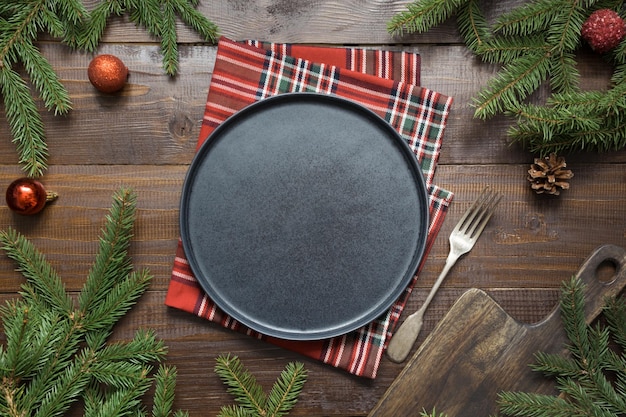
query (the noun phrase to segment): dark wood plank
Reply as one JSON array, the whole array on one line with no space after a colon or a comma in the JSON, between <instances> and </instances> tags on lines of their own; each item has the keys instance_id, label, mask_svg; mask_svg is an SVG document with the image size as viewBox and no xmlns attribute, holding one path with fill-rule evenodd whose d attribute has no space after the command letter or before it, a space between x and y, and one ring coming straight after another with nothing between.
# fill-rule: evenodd
<instances>
[{"instance_id":1,"label":"dark wood plank","mask_svg":"<svg viewBox=\"0 0 626 417\"><path fill-rule=\"evenodd\" d=\"M288 361L302 360L311 374L294 416L366 416L404 367L383 359L376 381L363 380L244 335L232 333L189 314L163 306L178 238L178 207L183 179L194 154L217 47L202 41L179 21L180 74L173 79L163 74L158 43L126 18L112 18L98 52L116 54L131 70L128 84L120 94L110 96L97 93L88 82L86 70L93 54L75 52L49 38L39 44L70 93L75 109L67 116L57 117L41 109L50 148L50 169L42 179L48 187L60 193L60 198L36 217L22 217L11 213L4 204L0 205L0 230L11 226L30 238L59 272L71 292L80 290L98 247L97 238L114 191L121 186L131 186L138 194L138 216L131 251L136 268L148 267L154 276L150 289L117 328L113 340L127 340L139 327L153 327L170 348L168 362L180 368L176 406L190 411L190 415L212 415L232 400L213 371L215 357L222 353L238 354L267 389ZM506 194L498 210L474 250L456 264L425 316L425 326L415 351L468 287L480 288L494 298L515 321L537 323L556 307L560 282L574 274L591 251L606 242L626 247L626 151L567 155L568 165L575 173L570 189L557 198L534 195L524 177L534 155L509 142L506 131L514 120L501 116L484 122L473 117L472 99L499 69L481 62L462 45L453 20L424 34L395 38L386 33L386 22L410 1L346 1L220 0L200 2L199 10L219 24L223 35L233 38L332 45L360 45L418 52L422 55L422 85L455 98L434 183L456 193L447 218L425 264L405 314L417 310L443 266L448 250L447 238L453 225L487 182ZM584 89L606 89L611 70L600 58L582 49L579 64ZM3 187L22 174L6 123L0 123L0 183ZM0 252L0 301L15 297L23 280L12 262ZM490 19L509 9L517 0L485 3ZM533 97L539 102L547 95L544 89ZM91 8L96 0L89 0L85 2Z\"/></svg>"},{"instance_id":2,"label":"dark wood plank","mask_svg":"<svg viewBox=\"0 0 626 417\"><path fill-rule=\"evenodd\" d=\"M162 72L158 46L141 44L105 45L99 51L119 56L129 68L131 73L127 86L117 95L101 94L90 85L86 70L92 55L72 53L67 47L53 43L42 45L42 51L51 62L70 94L74 108L67 116L59 117L41 109L50 153L49 165L86 164L186 164L192 159L202 118L216 51L215 47L208 45L181 45L180 74L173 80ZM521 150L519 144L510 145L506 131L514 120L501 116L485 121L473 118L472 99L496 72L497 68L481 63L461 45L421 45L405 48L422 54L422 84L426 87L455 98L440 159L441 164L478 163L532 163L532 154ZM581 69L588 89L598 89L606 86L609 73L596 57L584 55L585 63ZM600 154L587 153L572 156L572 161L593 162L626 162L626 151ZM13 164L18 163L14 144L7 139L0 141L0 161ZM0 127L0 138L10 138L8 127L4 122Z\"/></svg>"}]
</instances>

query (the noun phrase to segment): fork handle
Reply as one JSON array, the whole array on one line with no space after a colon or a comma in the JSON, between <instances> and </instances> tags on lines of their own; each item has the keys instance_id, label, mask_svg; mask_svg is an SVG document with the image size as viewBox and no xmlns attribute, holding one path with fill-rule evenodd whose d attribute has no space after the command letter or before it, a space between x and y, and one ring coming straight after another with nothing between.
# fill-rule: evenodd
<instances>
[{"instance_id":1,"label":"fork handle","mask_svg":"<svg viewBox=\"0 0 626 417\"><path fill-rule=\"evenodd\" d=\"M427 298L419 310L409 316L405 320L392 337L388 345L386 353L390 360L397 363L403 362L410 352L421 330L423 323L423 316L428 306L451 268L456 262L460 255L450 252L448 256L444 267L432 288Z\"/></svg>"},{"instance_id":2,"label":"fork handle","mask_svg":"<svg viewBox=\"0 0 626 417\"><path fill-rule=\"evenodd\" d=\"M414 343L420 333L423 322L423 317L425 310L423 305L419 310L409 316L401 325L397 330L389 342L386 353L390 360L397 363L403 362L406 358L411 350Z\"/></svg>"}]
</instances>

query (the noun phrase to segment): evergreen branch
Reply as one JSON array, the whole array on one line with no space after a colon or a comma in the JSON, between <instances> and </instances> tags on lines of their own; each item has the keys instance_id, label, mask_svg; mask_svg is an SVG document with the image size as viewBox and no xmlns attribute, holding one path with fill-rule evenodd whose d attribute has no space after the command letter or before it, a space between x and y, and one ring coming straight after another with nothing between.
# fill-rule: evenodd
<instances>
[{"instance_id":1,"label":"evergreen branch","mask_svg":"<svg viewBox=\"0 0 626 417\"><path fill-rule=\"evenodd\" d=\"M106 27L108 19L112 15L123 15L124 9L118 0L111 0L109 1L100 1L97 5L86 17L80 25L80 29L77 34L73 34L73 36L67 36L65 39L71 47L83 49L89 52L93 52L99 43Z\"/></svg>"},{"instance_id":2,"label":"evergreen branch","mask_svg":"<svg viewBox=\"0 0 626 417\"><path fill-rule=\"evenodd\" d=\"M231 405L221 407L218 417L258 417L259 414L245 408L239 406Z\"/></svg>"},{"instance_id":3,"label":"evergreen branch","mask_svg":"<svg viewBox=\"0 0 626 417\"><path fill-rule=\"evenodd\" d=\"M500 16L491 27L485 22L477 0L449 1L426 0L409 4L407 10L396 15L387 23L390 33L401 34L405 29L409 32L424 32L456 13L458 28L468 49L478 55L485 62L504 66L474 98L475 117L485 119L500 113L516 116L518 125L509 130L509 136L530 150L544 155L566 151L623 149L626 145L626 128L623 119L626 99L626 38L608 56L616 66L611 79L612 87L609 91L580 96L577 104L565 104L569 109L557 109L561 117L568 113L572 120L563 117L554 125L539 123L537 119L523 120L529 112L519 110L523 102L544 83L549 82L551 93L558 96L555 100L548 98L547 107L558 107L557 103L568 95L580 93L580 76L575 59L575 51L579 48L583 23L593 10L606 8L623 12L623 1L611 0L531 0ZM594 95L598 100L586 101ZM594 124L601 126L594 132Z\"/></svg>"},{"instance_id":4,"label":"evergreen branch","mask_svg":"<svg viewBox=\"0 0 626 417\"><path fill-rule=\"evenodd\" d=\"M429 413L423 409L420 413L420 417L448 417L443 413L441 413L437 414L436 410L434 407L431 413Z\"/></svg>"},{"instance_id":5,"label":"evergreen branch","mask_svg":"<svg viewBox=\"0 0 626 417\"><path fill-rule=\"evenodd\" d=\"M307 373L302 363L290 363L281 374L278 380L274 385L268 396L267 407L267 417L279 417L289 412L295 405L306 381Z\"/></svg>"},{"instance_id":6,"label":"evergreen branch","mask_svg":"<svg viewBox=\"0 0 626 417\"><path fill-rule=\"evenodd\" d=\"M122 390L132 389L136 384L138 379L138 375L142 375L147 372L146 366L135 363L127 362L110 362L99 360L91 367L90 371L97 382L105 384L114 389L124 389Z\"/></svg>"},{"instance_id":7,"label":"evergreen branch","mask_svg":"<svg viewBox=\"0 0 626 417\"><path fill-rule=\"evenodd\" d=\"M511 10L511 11L500 16L494 26L494 31L502 34L506 36L525 36L535 34L542 34L549 28L556 17L560 12L560 8L555 6L553 0L534 0Z\"/></svg>"},{"instance_id":8,"label":"evergreen branch","mask_svg":"<svg viewBox=\"0 0 626 417\"><path fill-rule=\"evenodd\" d=\"M175 20L176 14L206 40L215 41L218 35L218 27L194 8L198 6L198 0L167 0L163 5L161 0L100 0L90 14L79 0L32 0L28 1L1 2L0 7L0 92L4 98L6 115L23 170L31 177L41 176L46 170L48 151L41 115L26 83L12 67L22 62L32 83L38 91L46 108L56 114L65 114L72 108L69 94L58 78L51 65L35 46L39 33L46 32L52 37L60 39L71 47L91 51L96 49L104 33L109 16L129 13L131 20L145 27L151 35L161 38L161 46L163 54L163 67L168 75L173 76L178 72L178 51Z\"/></svg>"},{"instance_id":9,"label":"evergreen branch","mask_svg":"<svg viewBox=\"0 0 626 417\"><path fill-rule=\"evenodd\" d=\"M137 331L130 342L105 343L112 324L135 303L144 291L151 276L147 271L128 273L126 264L128 241L134 218L136 200L131 190L120 190L116 194L101 241L100 267L93 267L91 271L102 269L104 274L120 273L119 264L126 276L114 279L106 297L87 297L102 290L89 283L90 289L82 291L90 311L74 310L72 301L65 292L60 279L30 242L13 230L0 232L0 244L10 257L16 260L27 281L23 286L22 297L19 301L8 302L0 311L7 341L0 349L0 415L10 417L41 416L61 416L82 397L86 417L125 416L145 416L141 401L155 379L152 375L153 364L164 360L167 350L162 340L157 339L154 331ZM171 415L171 401L175 384L175 372L156 374L158 397L154 403L165 410L169 401L167 416ZM189 417L185 412L175 411L173 417Z\"/></svg>"},{"instance_id":10,"label":"evergreen branch","mask_svg":"<svg viewBox=\"0 0 626 417\"><path fill-rule=\"evenodd\" d=\"M132 386L123 389L119 389L109 392L102 398L105 400L100 403L93 417L105 417L114 416L118 417L133 416L137 416L141 408L141 398L148 390L152 384L152 378L149 377L148 370L144 369Z\"/></svg>"},{"instance_id":11,"label":"evergreen branch","mask_svg":"<svg viewBox=\"0 0 626 417\"><path fill-rule=\"evenodd\" d=\"M73 301L65 291L65 287L60 278L49 263L46 261L45 256L38 251L31 242L13 229L9 229L6 231L0 231L0 243L6 252L8 257L16 261L18 265L18 269L41 295L51 309L64 316L71 316L73 309Z\"/></svg>"},{"instance_id":12,"label":"evergreen branch","mask_svg":"<svg viewBox=\"0 0 626 417\"><path fill-rule=\"evenodd\" d=\"M76 362L82 357L88 355L89 350L83 349L81 355L77 354L84 333L82 329L80 317L76 315L72 315L64 318L57 324L60 330L59 341L51 341L50 347L52 354L46 359L41 368L30 381L28 392L24 397L23 403L30 409L34 409L40 400L48 393L51 382L57 379L72 366L77 367Z\"/></svg>"},{"instance_id":13,"label":"evergreen branch","mask_svg":"<svg viewBox=\"0 0 626 417\"><path fill-rule=\"evenodd\" d=\"M597 91L575 92L570 91L570 92L557 93L553 94L548 98L547 103L548 106L559 107L567 107L576 108L574 107L586 108L597 106L603 96L603 93ZM594 112L598 111L597 108Z\"/></svg>"},{"instance_id":14,"label":"evergreen branch","mask_svg":"<svg viewBox=\"0 0 626 417\"><path fill-rule=\"evenodd\" d=\"M565 376L574 378L580 376L581 372L576 362L569 358L559 354L549 354L542 352L535 353L536 362L530 366L533 371L541 372L547 376Z\"/></svg>"},{"instance_id":15,"label":"evergreen branch","mask_svg":"<svg viewBox=\"0 0 626 417\"><path fill-rule=\"evenodd\" d=\"M78 297L79 307L83 313L91 315L93 306L108 298L111 291L118 282L119 278L127 276L132 271L132 265L128 253L136 211L136 201L137 197L130 189L121 189L114 194L112 205L101 233L99 249L93 266L90 270L86 281Z\"/></svg>"},{"instance_id":16,"label":"evergreen branch","mask_svg":"<svg viewBox=\"0 0 626 417\"><path fill-rule=\"evenodd\" d=\"M460 11L457 15L457 24L461 35L469 50L477 54L488 40L491 36L489 26L476 0L469 0L468 2L460 7Z\"/></svg>"},{"instance_id":17,"label":"evergreen branch","mask_svg":"<svg viewBox=\"0 0 626 417\"><path fill-rule=\"evenodd\" d=\"M23 378L28 378L37 374L52 354L50 348L58 343L60 330L60 326L58 326L59 316L53 313L46 314L21 302L8 302L0 311L3 317L5 338L7 338L6 349L3 353L0 371L2 378L18 381ZM20 348L25 345L31 347L32 353Z\"/></svg>"},{"instance_id":18,"label":"evergreen branch","mask_svg":"<svg viewBox=\"0 0 626 417\"><path fill-rule=\"evenodd\" d=\"M53 110L55 115L60 114L66 114L71 108L71 103L69 95L67 91L60 81L49 62L43 56L37 48L30 42L24 42L16 45L16 49L32 82L39 92L44 104L48 110Z\"/></svg>"},{"instance_id":19,"label":"evergreen branch","mask_svg":"<svg viewBox=\"0 0 626 417\"><path fill-rule=\"evenodd\" d=\"M539 54L529 54L516 61L509 64L490 82L488 86L479 93L475 102L476 108L475 113L475 117L486 119L509 108L513 108L519 105L520 101L524 99L538 88L549 72L549 59L547 55Z\"/></svg>"},{"instance_id":20,"label":"evergreen branch","mask_svg":"<svg viewBox=\"0 0 626 417\"><path fill-rule=\"evenodd\" d=\"M219 32L219 28L213 22L208 20L199 12L194 8L198 5L198 0L191 0L188 2L183 1L181 2L174 2L173 6L176 8L176 11L183 22L194 29L199 34L203 37L204 40L209 41L213 43L217 42Z\"/></svg>"},{"instance_id":21,"label":"evergreen branch","mask_svg":"<svg viewBox=\"0 0 626 417\"><path fill-rule=\"evenodd\" d=\"M550 75L550 85L553 90L560 93L565 92L575 92L579 91L579 79L580 75L578 71L573 53L567 52L556 56L551 61L551 66L549 71Z\"/></svg>"},{"instance_id":22,"label":"evergreen branch","mask_svg":"<svg viewBox=\"0 0 626 417\"><path fill-rule=\"evenodd\" d=\"M584 307L584 285L581 285L575 277L568 281L564 281L562 285L562 296L560 302L561 315L565 332L568 338L571 343L568 348L583 370L586 369L591 349L589 342L589 333L585 318Z\"/></svg>"},{"instance_id":23,"label":"evergreen branch","mask_svg":"<svg viewBox=\"0 0 626 417\"><path fill-rule=\"evenodd\" d=\"M537 36L530 36L521 40L513 39L508 37L496 36L491 37L478 48L477 52L484 61L490 63L496 63L507 64L513 62L522 57L528 55L548 55L543 36L539 35Z\"/></svg>"},{"instance_id":24,"label":"evergreen branch","mask_svg":"<svg viewBox=\"0 0 626 417\"><path fill-rule=\"evenodd\" d=\"M559 9L558 13L554 18L551 25L548 29L547 41L552 47L553 53L560 54L567 52L572 52L577 49L580 41L580 35L582 26L586 18L583 8L573 1L566 1Z\"/></svg>"},{"instance_id":25,"label":"evergreen branch","mask_svg":"<svg viewBox=\"0 0 626 417\"><path fill-rule=\"evenodd\" d=\"M387 27L388 32L395 35L403 35L404 32L411 33L421 33L426 31L450 18L458 9L470 0L448 0L444 1L438 0L417 0L412 3L407 5L407 10L393 16Z\"/></svg>"},{"instance_id":26,"label":"evergreen branch","mask_svg":"<svg viewBox=\"0 0 626 417\"><path fill-rule=\"evenodd\" d=\"M5 106L5 114L8 121L10 130L19 155L19 162L24 165L24 169L29 176L34 177L42 174L47 168L46 159L48 150L44 138L43 122L34 101L26 84L16 72L6 65L2 65L0 60L0 86Z\"/></svg>"},{"instance_id":27,"label":"evergreen branch","mask_svg":"<svg viewBox=\"0 0 626 417\"><path fill-rule=\"evenodd\" d=\"M215 368L217 374L227 387L227 391L233 395L238 403L244 408L258 415L263 415L267 402L267 397L262 388L253 375L244 368L238 357L229 355L223 356L217 357L217 362Z\"/></svg>"},{"instance_id":28,"label":"evergreen branch","mask_svg":"<svg viewBox=\"0 0 626 417\"><path fill-rule=\"evenodd\" d=\"M85 326L92 330L107 330L111 328L127 313L146 290L152 278L148 271L141 271L129 274L128 277L113 287L105 299L97 306L86 312L85 319Z\"/></svg>"},{"instance_id":29,"label":"evergreen branch","mask_svg":"<svg viewBox=\"0 0 626 417\"><path fill-rule=\"evenodd\" d=\"M152 417L168 417L171 415L175 396L176 378L177 372L175 367L160 366L156 374L155 381L155 387L154 402L152 412Z\"/></svg>"},{"instance_id":30,"label":"evergreen branch","mask_svg":"<svg viewBox=\"0 0 626 417\"><path fill-rule=\"evenodd\" d=\"M48 416L56 416L61 415L68 410L72 403L78 399L89 382L91 378L89 371L91 365L94 358L93 353L85 350L82 354L78 355L73 363L64 369L57 379L47 380L47 391L37 409L37 415Z\"/></svg>"},{"instance_id":31,"label":"evergreen branch","mask_svg":"<svg viewBox=\"0 0 626 417\"><path fill-rule=\"evenodd\" d=\"M46 8L40 9L40 18L42 21L41 26L45 27L48 33L54 37L60 37L64 36L65 32L64 22L63 22L50 10ZM17 46L20 44L16 44L16 48Z\"/></svg>"},{"instance_id":32,"label":"evergreen branch","mask_svg":"<svg viewBox=\"0 0 626 417\"><path fill-rule=\"evenodd\" d=\"M129 9L129 16L131 21L138 25L143 25L151 36L160 37L162 33L162 28L161 28L163 20L162 11L162 6L161 2L148 1L140 7L140 4L131 0L124 3L124 7Z\"/></svg>"},{"instance_id":33,"label":"evergreen branch","mask_svg":"<svg viewBox=\"0 0 626 417\"><path fill-rule=\"evenodd\" d=\"M98 353L98 359L107 362L116 362L127 361L138 364L147 364L153 362L161 362L167 353L167 349L162 341L157 339L154 331L148 330L138 330L131 341L127 343L116 343L110 344L100 349Z\"/></svg>"},{"instance_id":34,"label":"evergreen branch","mask_svg":"<svg viewBox=\"0 0 626 417\"><path fill-rule=\"evenodd\" d=\"M564 399L559 397L529 393L519 392L502 392L498 394L498 404L500 409L505 415L525 417L570 417L577 416L575 406Z\"/></svg>"},{"instance_id":35,"label":"evergreen branch","mask_svg":"<svg viewBox=\"0 0 626 417\"><path fill-rule=\"evenodd\" d=\"M608 301L606 306L603 311L604 315L607 319L607 323L616 341L623 350L626 350L626 303L620 302L614 298Z\"/></svg>"},{"instance_id":36,"label":"evergreen branch","mask_svg":"<svg viewBox=\"0 0 626 417\"><path fill-rule=\"evenodd\" d=\"M176 38L177 38L175 22L175 17L174 7L171 0L165 0L163 4L163 23L161 26L161 48L163 55L163 67L166 73L171 76L177 73L178 66L178 55Z\"/></svg>"}]
</instances>

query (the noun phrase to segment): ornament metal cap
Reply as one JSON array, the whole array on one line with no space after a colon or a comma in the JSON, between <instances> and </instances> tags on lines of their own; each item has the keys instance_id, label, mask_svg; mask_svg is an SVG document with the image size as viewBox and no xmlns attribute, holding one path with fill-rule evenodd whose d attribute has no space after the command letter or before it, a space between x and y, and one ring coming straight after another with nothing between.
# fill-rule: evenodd
<instances>
[{"instance_id":1,"label":"ornament metal cap","mask_svg":"<svg viewBox=\"0 0 626 417\"><path fill-rule=\"evenodd\" d=\"M32 178L24 177L15 180L9 185L6 191L6 203L11 210L22 215L32 215L41 211L47 203L55 200L58 196L57 192L47 191L42 183Z\"/></svg>"}]
</instances>

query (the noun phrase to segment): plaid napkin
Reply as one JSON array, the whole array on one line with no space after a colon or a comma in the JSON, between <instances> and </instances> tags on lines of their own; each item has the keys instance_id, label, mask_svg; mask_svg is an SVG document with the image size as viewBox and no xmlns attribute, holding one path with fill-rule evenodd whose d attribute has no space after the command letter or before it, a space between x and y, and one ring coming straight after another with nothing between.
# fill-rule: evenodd
<instances>
[{"instance_id":1,"label":"plaid napkin","mask_svg":"<svg viewBox=\"0 0 626 417\"><path fill-rule=\"evenodd\" d=\"M220 38L217 55L198 143L198 148L218 125L243 107L270 96L287 92L312 92L332 94L356 101L374 111L390 123L406 140L419 162L424 174L429 195L430 221L426 249L420 270L441 226L453 194L432 184L445 126L452 102L451 98L419 86L419 55L402 52L379 51L347 48L328 48L268 43L253 41L242 43ZM266 336L244 326L220 310L204 292L194 277L179 240L169 287L165 301L166 305L192 313L230 329L235 330L297 352L360 376L375 378L386 345L417 279L416 275L401 296L387 312L366 326L344 335L329 339L313 341L289 341Z\"/></svg>"}]
</instances>

